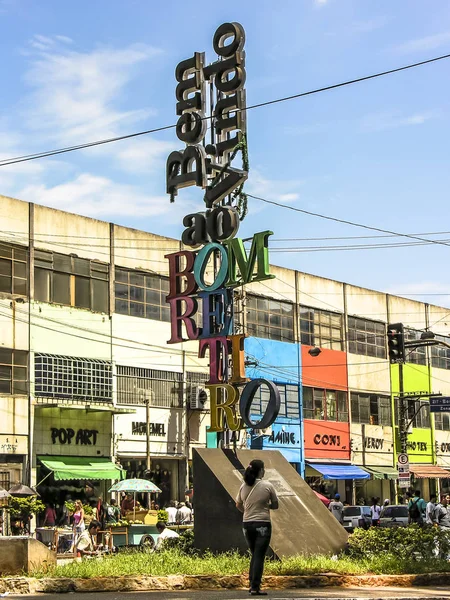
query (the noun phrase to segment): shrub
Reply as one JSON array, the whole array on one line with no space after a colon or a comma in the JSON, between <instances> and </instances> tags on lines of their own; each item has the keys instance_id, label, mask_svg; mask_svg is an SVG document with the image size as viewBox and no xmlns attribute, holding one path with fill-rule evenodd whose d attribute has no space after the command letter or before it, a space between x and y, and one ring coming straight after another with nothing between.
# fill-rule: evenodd
<instances>
[{"instance_id":1,"label":"shrub","mask_svg":"<svg viewBox=\"0 0 450 600\"><path fill-rule=\"evenodd\" d=\"M39 514L45 510L45 505L35 496L29 496L24 498L16 497L10 497L7 509L9 512L12 518L23 519L27 519L33 514Z\"/></svg>"},{"instance_id":2,"label":"shrub","mask_svg":"<svg viewBox=\"0 0 450 600\"><path fill-rule=\"evenodd\" d=\"M191 555L197 555L199 551L195 548L194 539L194 533L193 529L189 529L180 534L179 538L167 538L164 542L164 548L168 550L169 549L176 549L183 554Z\"/></svg>"},{"instance_id":3,"label":"shrub","mask_svg":"<svg viewBox=\"0 0 450 600\"><path fill-rule=\"evenodd\" d=\"M166 523L168 523L169 516L167 511L164 509L159 509L157 513L157 520Z\"/></svg>"},{"instance_id":4,"label":"shrub","mask_svg":"<svg viewBox=\"0 0 450 600\"><path fill-rule=\"evenodd\" d=\"M439 554L442 558L450 554L450 540L446 532L434 527L420 527L414 524L407 527L390 528L380 527L372 527L367 530L357 529L349 538L347 552L353 558L362 559L370 557L375 557L385 554L414 558L421 558L426 560L435 558Z\"/></svg>"}]
</instances>

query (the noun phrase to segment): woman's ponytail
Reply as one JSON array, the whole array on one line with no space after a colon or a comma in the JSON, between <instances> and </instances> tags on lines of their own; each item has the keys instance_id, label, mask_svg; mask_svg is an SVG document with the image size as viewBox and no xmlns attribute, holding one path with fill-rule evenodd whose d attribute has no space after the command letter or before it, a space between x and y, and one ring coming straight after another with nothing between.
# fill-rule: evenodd
<instances>
[{"instance_id":1,"label":"woman's ponytail","mask_svg":"<svg viewBox=\"0 0 450 600\"><path fill-rule=\"evenodd\" d=\"M260 473L264 468L264 462L260 460L256 459L251 461L249 465L246 469L244 473L243 478L246 484L250 486L253 486Z\"/></svg>"}]
</instances>

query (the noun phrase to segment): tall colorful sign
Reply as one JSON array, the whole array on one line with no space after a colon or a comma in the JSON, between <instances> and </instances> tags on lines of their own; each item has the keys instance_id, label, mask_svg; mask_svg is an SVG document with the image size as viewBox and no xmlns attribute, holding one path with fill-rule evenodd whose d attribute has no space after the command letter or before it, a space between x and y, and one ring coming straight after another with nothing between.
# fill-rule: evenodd
<instances>
[{"instance_id":1,"label":"tall colorful sign","mask_svg":"<svg viewBox=\"0 0 450 600\"><path fill-rule=\"evenodd\" d=\"M205 211L184 216L182 243L192 249L168 254L170 285L167 300L170 306L171 324L171 344L191 340L199 340L199 357L209 356L209 377L206 386L210 393L211 417L210 431L238 430L247 427L255 429L270 427L278 414L280 406L280 394L273 382L263 379L248 381L245 376L244 353L244 334L235 334L234 305L234 288L249 283L273 278L269 271L268 242L271 230L254 234L248 252L242 239L236 238L240 222L245 216L243 185L248 176L246 128L244 28L238 23L225 23L218 28L213 37L213 49L220 59L205 67L205 54L195 52L192 57L179 63L175 71L178 122L176 128L177 137L185 144L185 149L169 154L166 170L166 185L172 203L182 187L197 186L204 190ZM253 398L262 385L270 393L267 408L259 422L252 422L250 413ZM231 166L238 153L242 153L243 167L239 169ZM207 122L211 121L211 143L206 144ZM201 325L197 324L199 307L202 315ZM208 105L210 116L205 116Z\"/></svg>"}]
</instances>

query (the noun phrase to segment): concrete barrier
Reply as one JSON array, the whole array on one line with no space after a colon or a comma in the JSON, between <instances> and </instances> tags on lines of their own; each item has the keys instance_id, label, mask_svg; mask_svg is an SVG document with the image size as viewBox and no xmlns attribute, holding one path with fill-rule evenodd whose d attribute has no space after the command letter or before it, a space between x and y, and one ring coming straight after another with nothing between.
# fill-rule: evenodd
<instances>
[{"instance_id":1,"label":"concrete barrier","mask_svg":"<svg viewBox=\"0 0 450 600\"><path fill-rule=\"evenodd\" d=\"M46 569L51 566L56 564L56 553L51 551L43 544L35 539L24 536L7 536L5 537L0 537L0 575L10 575L22 573L28 573L37 569Z\"/></svg>"}]
</instances>

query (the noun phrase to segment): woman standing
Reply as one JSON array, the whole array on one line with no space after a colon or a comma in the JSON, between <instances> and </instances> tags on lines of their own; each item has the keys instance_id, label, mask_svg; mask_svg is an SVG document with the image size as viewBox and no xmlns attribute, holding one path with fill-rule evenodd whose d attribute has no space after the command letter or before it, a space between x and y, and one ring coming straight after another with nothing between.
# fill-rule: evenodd
<instances>
[{"instance_id":1,"label":"woman standing","mask_svg":"<svg viewBox=\"0 0 450 600\"><path fill-rule=\"evenodd\" d=\"M244 473L244 480L236 499L236 506L243 514L243 531L252 556L249 570L250 590L250 595L267 595L266 591L262 592L260 588L263 574L265 554L269 546L271 535L270 509L275 510L279 506L277 494L273 486L270 482L262 480L265 472L263 461L255 459L251 461Z\"/></svg>"},{"instance_id":2,"label":"woman standing","mask_svg":"<svg viewBox=\"0 0 450 600\"><path fill-rule=\"evenodd\" d=\"M378 526L381 512L381 506L378 504L379 498L374 497L372 500L372 504L370 508L371 512L372 526Z\"/></svg>"},{"instance_id":3,"label":"woman standing","mask_svg":"<svg viewBox=\"0 0 450 600\"><path fill-rule=\"evenodd\" d=\"M75 548L78 538L85 529L85 524L84 520L85 516L83 506L80 500L75 500L75 506L73 516L73 545Z\"/></svg>"}]
</instances>

